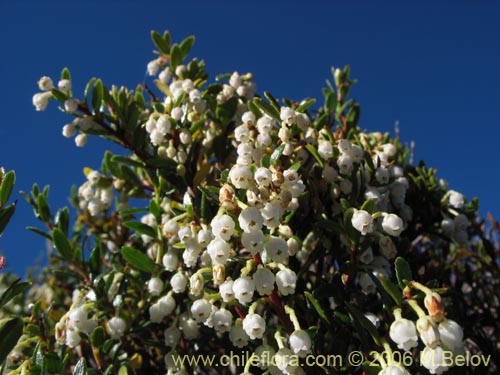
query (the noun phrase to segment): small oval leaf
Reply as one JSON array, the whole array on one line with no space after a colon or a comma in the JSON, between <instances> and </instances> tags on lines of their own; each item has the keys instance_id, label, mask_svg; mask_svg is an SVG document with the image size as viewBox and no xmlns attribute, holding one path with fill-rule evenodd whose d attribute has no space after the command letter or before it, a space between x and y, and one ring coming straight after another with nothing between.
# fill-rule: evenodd
<instances>
[{"instance_id":1,"label":"small oval leaf","mask_svg":"<svg viewBox=\"0 0 500 375\"><path fill-rule=\"evenodd\" d=\"M16 345L23 332L24 325L22 319L17 317L13 317L0 320L0 363L3 363L9 353Z\"/></svg>"},{"instance_id":2,"label":"small oval leaf","mask_svg":"<svg viewBox=\"0 0 500 375\"><path fill-rule=\"evenodd\" d=\"M121 248L121 252L126 261L132 266L137 269L148 273L152 273L155 264L147 255L140 251L136 249L126 246Z\"/></svg>"},{"instance_id":3,"label":"small oval leaf","mask_svg":"<svg viewBox=\"0 0 500 375\"><path fill-rule=\"evenodd\" d=\"M69 261L73 260L73 251L71 246L66 236L63 231L59 228L54 228L52 235L52 239L54 246L58 251L63 258Z\"/></svg>"}]
</instances>

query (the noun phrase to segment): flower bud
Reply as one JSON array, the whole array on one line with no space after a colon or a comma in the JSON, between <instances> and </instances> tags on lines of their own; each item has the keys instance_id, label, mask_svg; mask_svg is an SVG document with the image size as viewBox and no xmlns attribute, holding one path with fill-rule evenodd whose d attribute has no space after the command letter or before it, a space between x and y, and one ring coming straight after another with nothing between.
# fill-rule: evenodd
<instances>
[{"instance_id":1,"label":"flower bud","mask_svg":"<svg viewBox=\"0 0 500 375\"><path fill-rule=\"evenodd\" d=\"M75 143L77 147L84 147L87 143L87 136L86 134L80 133L75 138Z\"/></svg>"},{"instance_id":2,"label":"flower bud","mask_svg":"<svg viewBox=\"0 0 500 375\"><path fill-rule=\"evenodd\" d=\"M388 234L397 238L404 229L404 224L402 219L398 216L394 214L385 214L383 218L382 225L383 230Z\"/></svg>"},{"instance_id":3,"label":"flower bud","mask_svg":"<svg viewBox=\"0 0 500 375\"><path fill-rule=\"evenodd\" d=\"M197 272L193 274L190 278L190 293L195 296L199 296L202 293L204 285L204 279L202 275L202 274Z\"/></svg>"},{"instance_id":4,"label":"flower bud","mask_svg":"<svg viewBox=\"0 0 500 375\"><path fill-rule=\"evenodd\" d=\"M32 101L32 102L35 107L37 111L43 111L46 109L49 100L52 96L51 92L45 92L41 93L38 93L33 96Z\"/></svg>"},{"instance_id":5,"label":"flower bud","mask_svg":"<svg viewBox=\"0 0 500 375\"><path fill-rule=\"evenodd\" d=\"M427 310L430 317L438 323L442 321L445 317L445 313L443 305L441 301L441 296L438 294L433 292L426 295L424 299L424 304Z\"/></svg>"},{"instance_id":6,"label":"flower bud","mask_svg":"<svg viewBox=\"0 0 500 375\"><path fill-rule=\"evenodd\" d=\"M225 266L221 264L218 264L214 265L212 270L213 280L214 285L217 286L224 282L225 278Z\"/></svg>"},{"instance_id":7,"label":"flower bud","mask_svg":"<svg viewBox=\"0 0 500 375\"><path fill-rule=\"evenodd\" d=\"M37 83L40 90L45 91L49 91L53 89L54 87L53 82L51 78L46 76L42 76Z\"/></svg>"}]
</instances>

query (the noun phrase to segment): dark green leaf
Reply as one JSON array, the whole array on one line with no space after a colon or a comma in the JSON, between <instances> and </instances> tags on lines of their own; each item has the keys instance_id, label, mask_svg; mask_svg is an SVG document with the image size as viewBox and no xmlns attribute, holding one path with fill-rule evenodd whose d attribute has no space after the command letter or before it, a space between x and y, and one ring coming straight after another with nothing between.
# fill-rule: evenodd
<instances>
[{"instance_id":1,"label":"dark green leaf","mask_svg":"<svg viewBox=\"0 0 500 375\"><path fill-rule=\"evenodd\" d=\"M14 171L10 171L5 174L1 180L0 191L0 207L2 207L9 200L15 181L15 173Z\"/></svg>"},{"instance_id":2,"label":"dark green leaf","mask_svg":"<svg viewBox=\"0 0 500 375\"><path fill-rule=\"evenodd\" d=\"M61 75L61 80L71 80L71 75L69 69L66 67L62 70Z\"/></svg>"},{"instance_id":3,"label":"dark green leaf","mask_svg":"<svg viewBox=\"0 0 500 375\"><path fill-rule=\"evenodd\" d=\"M305 291L304 293L309 302L314 308L318 314L325 322L329 323L329 321L328 317L325 312L321 306L320 302L309 292Z\"/></svg>"},{"instance_id":4,"label":"dark green leaf","mask_svg":"<svg viewBox=\"0 0 500 375\"><path fill-rule=\"evenodd\" d=\"M216 108L216 115L224 126L226 126L232 121L237 109L238 105L238 98L234 97L222 104L218 104Z\"/></svg>"},{"instance_id":5,"label":"dark green leaf","mask_svg":"<svg viewBox=\"0 0 500 375\"><path fill-rule=\"evenodd\" d=\"M42 221L47 222L50 220L50 209L47 202L46 196L42 194L39 194L37 198L37 212L38 216Z\"/></svg>"},{"instance_id":6,"label":"dark green leaf","mask_svg":"<svg viewBox=\"0 0 500 375\"><path fill-rule=\"evenodd\" d=\"M281 122L280 113L279 111L278 111L272 106L271 105L260 98L255 98L253 102L258 108L270 116L277 121Z\"/></svg>"},{"instance_id":7,"label":"dark green leaf","mask_svg":"<svg viewBox=\"0 0 500 375\"><path fill-rule=\"evenodd\" d=\"M16 280L6 289L5 290L0 297L0 309L4 306L12 299L16 296L22 293L28 288L31 286L31 282L20 282L21 278L19 278Z\"/></svg>"},{"instance_id":8,"label":"dark green leaf","mask_svg":"<svg viewBox=\"0 0 500 375\"><path fill-rule=\"evenodd\" d=\"M170 54L170 64L174 72L176 67L182 64L183 57L181 48L176 44L174 44L171 49Z\"/></svg>"},{"instance_id":9,"label":"dark green leaf","mask_svg":"<svg viewBox=\"0 0 500 375\"><path fill-rule=\"evenodd\" d=\"M97 274L101 272L102 264L101 254L101 250L99 246L96 246L96 247L92 249L89 259L89 265L92 273Z\"/></svg>"},{"instance_id":10,"label":"dark green leaf","mask_svg":"<svg viewBox=\"0 0 500 375\"><path fill-rule=\"evenodd\" d=\"M129 264L137 269L148 273L152 273L155 263L144 253L136 249L130 247L124 246L121 250L122 255Z\"/></svg>"},{"instance_id":11,"label":"dark green leaf","mask_svg":"<svg viewBox=\"0 0 500 375\"><path fill-rule=\"evenodd\" d=\"M374 341L377 345L381 345L382 341L380 336L376 328L371 321L367 318L356 308L352 305L346 303L346 306L353 318L366 330L367 330Z\"/></svg>"},{"instance_id":12,"label":"dark green leaf","mask_svg":"<svg viewBox=\"0 0 500 375\"><path fill-rule=\"evenodd\" d=\"M258 118L262 117L263 114L262 113L260 109L251 101L250 101L246 104L248 105L248 109Z\"/></svg>"},{"instance_id":13,"label":"dark green leaf","mask_svg":"<svg viewBox=\"0 0 500 375\"><path fill-rule=\"evenodd\" d=\"M144 168L144 166L142 163L127 157L119 155L114 155L111 157L111 161L116 163L118 162L129 165L130 166L138 168Z\"/></svg>"},{"instance_id":14,"label":"dark green leaf","mask_svg":"<svg viewBox=\"0 0 500 375\"><path fill-rule=\"evenodd\" d=\"M94 83L96 80L96 78L94 77L90 79L87 84L84 91L84 102L86 103L88 99L88 97L91 93L91 88L93 88Z\"/></svg>"},{"instance_id":15,"label":"dark green leaf","mask_svg":"<svg viewBox=\"0 0 500 375\"><path fill-rule=\"evenodd\" d=\"M163 38L170 48L171 42L171 36L168 30L165 30L163 34Z\"/></svg>"},{"instance_id":16,"label":"dark green leaf","mask_svg":"<svg viewBox=\"0 0 500 375\"><path fill-rule=\"evenodd\" d=\"M304 99L296 109L297 112L303 112L305 111L312 105L316 102L316 99L312 98L311 99L305 100Z\"/></svg>"},{"instance_id":17,"label":"dark green leaf","mask_svg":"<svg viewBox=\"0 0 500 375\"><path fill-rule=\"evenodd\" d=\"M280 106L278 102L271 93L270 93L266 91L265 90L264 95L268 100L271 106L279 113L280 113ZM291 106L291 104L288 105Z\"/></svg>"},{"instance_id":18,"label":"dark green leaf","mask_svg":"<svg viewBox=\"0 0 500 375\"><path fill-rule=\"evenodd\" d=\"M325 96L325 109L328 111L335 112L337 105L337 95L335 92L331 91Z\"/></svg>"},{"instance_id":19,"label":"dark green leaf","mask_svg":"<svg viewBox=\"0 0 500 375\"><path fill-rule=\"evenodd\" d=\"M11 317L0 320L0 363L3 363L9 353L16 345L23 332L24 325L22 319L17 317Z\"/></svg>"},{"instance_id":20,"label":"dark green leaf","mask_svg":"<svg viewBox=\"0 0 500 375\"><path fill-rule=\"evenodd\" d=\"M63 258L69 261L73 260L74 253L72 248L66 236L63 231L59 228L54 228L52 232L52 239L55 247Z\"/></svg>"},{"instance_id":21,"label":"dark green leaf","mask_svg":"<svg viewBox=\"0 0 500 375\"><path fill-rule=\"evenodd\" d=\"M16 207L15 203L12 204L4 208L0 209L0 236L1 236L5 228L6 227L15 211L15 207Z\"/></svg>"},{"instance_id":22,"label":"dark green leaf","mask_svg":"<svg viewBox=\"0 0 500 375\"><path fill-rule=\"evenodd\" d=\"M153 215L155 218L159 219L161 215L162 211L161 207L157 204L155 200L151 200L150 203L149 210Z\"/></svg>"},{"instance_id":23,"label":"dark green leaf","mask_svg":"<svg viewBox=\"0 0 500 375\"><path fill-rule=\"evenodd\" d=\"M170 42L165 40L159 33L155 31L151 31L151 37L155 45L159 50L161 52L165 54L168 54L170 49Z\"/></svg>"},{"instance_id":24,"label":"dark green leaf","mask_svg":"<svg viewBox=\"0 0 500 375\"><path fill-rule=\"evenodd\" d=\"M358 124L360 116L360 108L359 104L355 103L350 108L347 115L346 119L349 126L350 127L356 126Z\"/></svg>"},{"instance_id":25,"label":"dark green leaf","mask_svg":"<svg viewBox=\"0 0 500 375\"><path fill-rule=\"evenodd\" d=\"M385 290L394 300L399 307L402 303L402 298L401 291L396 284L395 284L390 280L383 274L379 274L378 278L382 286Z\"/></svg>"},{"instance_id":26,"label":"dark green leaf","mask_svg":"<svg viewBox=\"0 0 500 375\"><path fill-rule=\"evenodd\" d=\"M194 36L190 36L183 40L183 41L180 46L180 48L182 53L182 57L185 58L186 58L190 51L194 43L195 39L195 37Z\"/></svg>"},{"instance_id":27,"label":"dark green leaf","mask_svg":"<svg viewBox=\"0 0 500 375\"><path fill-rule=\"evenodd\" d=\"M102 103L104 95L104 88L101 80L99 78L95 83L92 92L92 103L94 114L96 114L100 112L101 103Z\"/></svg>"},{"instance_id":28,"label":"dark green leaf","mask_svg":"<svg viewBox=\"0 0 500 375\"><path fill-rule=\"evenodd\" d=\"M97 326L92 332L90 337L90 341L92 345L96 348L101 348L105 340L106 336L105 329L101 326Z\"/></svg>"},{"instance_id":29,"label":"dark green leaf","mask_svg":"<svg viewBox=\"0 0 500 375\"><path fill-rule=\"evenodd\" d=\"M271 164L271 160L270 155L264 155L261 160L261 166L267 168L269 168Z\"/></svg>"},{"instance_id":30,"label":"dark green leaf","mask_svg":"<svg viewBox=\"0 0 500 375\"><path fill-rule=\"evenodd\" d=\"M287 169L291 170L298 171L300 168L302 164L301 162L297 162L295 163Z\"/></svg>"},{"instance_id":31,"label":"dark green leaf","mask_svg":"<svg viewBox=\"0 0 500 375\"><path fill-rule=\"evenodd\" d=\"M397 277L398 283L401 289L403 289L406 287L407 283L413 280L412 272L410 266L407 261L403 258L401 257L397 257L395 261L396 277Z\"/></svg>"},{"instance_id":32,"label":"dark green leaf","mask_svg":"<svg viewBox=\"0 0 500 375\"><path fill-rule=\"evenodd\" d=\"M52 237L47 233L35 227L29 226L25 228L26 229L39 235L44 237L44 238L48 239L52 241Z\"/></svg>"},{"instance_id":33,"label":"dark green leaf","mask_svg":"<svg viewBox=\"0 0 500 375\"><path fill-rule=\"evenodd\" d=\"M360 210L363 210L371 214L373 214L376 210L376 203L374 199L370 198L365 201L361 207Z\"/></svg>"},{"instance_id":34,"label":"dark green leaf","mask_svg":"<svg viewBox=\"0 0 500 375\"><path fill-rule=\"evenodd\" d=\"M54 98L58 101L62 103L68 99L69 97L67 94L57 89L52 89L51 91Z\"/></svg>"},{"instance_id":35,"label":"dark green leaf","mask_svg":"<svg viewBox=\"0 0 500 375\"><path fill-rule=\"evenodd\" d=\"M135 222L129 221L122 224L126 227L133 230L138 233L142 235L146 235L150 237L155 238L157 235L156 231L153 228L146 224L139 222Z\"/></svg>"},{"instance_id":36,"label":"dark green leaf","mask_svg":"<svg viewBox=\"0 0 500 375\"><path fill-rule=\"evenodd\" d=\"M62 230L65 235L68 235L69 227L69 211L67 207L64 207L58 211L55 217L55 224Z\"/></svg>"},{"instance_id":37,"label":"dark green leaf","mask_svg":"<svg viewBox=\"0 0 500 375\"><path fill-rule=\"evenodd\" d=\"M308 152L313 156L320 166L321 167L323 168L324 164L322 159L319 154L316 147L315 148L312 144L308 144L305 146Z\"/></svg>"}]
</instances>

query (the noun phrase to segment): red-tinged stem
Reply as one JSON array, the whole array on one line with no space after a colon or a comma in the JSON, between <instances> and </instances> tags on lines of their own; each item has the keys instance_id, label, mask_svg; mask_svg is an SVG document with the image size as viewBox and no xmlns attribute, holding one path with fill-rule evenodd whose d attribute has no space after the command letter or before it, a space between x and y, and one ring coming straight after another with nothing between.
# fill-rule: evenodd
<instances>
[{"instance_id":1,"label":"red-tinged stem","mask_svg":"<svg viewBox=\"0 0 500 375\"><path fill-rule=\"evenodd\" d=\"M258 265L263 264L260 254L261 253L256 253L253 257L254 260L257 266Z\"/></svg>"},{"instance_id":2,"label":"red-tinged stem","mask_svg":"<svg viewBox=\"0 0 500 375\"><path fill-rule=\"evenodd\" d=\"M281 299L275 290L273 290L269 297L270 302L271 306L277 315L280 321L286 329L288 334L291 334L294 330L293 325L289 317L286 313Z\"/></svg>"},{"instance_id":3,"label":"red-tinged stem","mask_svg":"<svg viewBox=\"0 0 500 375\"><path fill-rule=\"evenodd\" d=\"M239 306L234 306L235 310L240 318L243 319L245 318L246 314L243 309Z\"/></svg>"}]
</instances>

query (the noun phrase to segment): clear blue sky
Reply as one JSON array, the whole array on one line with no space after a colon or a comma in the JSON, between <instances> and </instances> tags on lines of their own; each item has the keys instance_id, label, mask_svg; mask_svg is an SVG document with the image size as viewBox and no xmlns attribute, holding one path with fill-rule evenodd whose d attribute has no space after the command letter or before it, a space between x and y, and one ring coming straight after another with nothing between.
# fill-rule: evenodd
<instances>
[{"instance_id":1,"label":"clear blue sky","mask_svg":"<svg viewBox=\"0 0 500 375\"><path fill-rule=\"evenodd\" d=\"M399 119L403 141L416 141L416 157L439 169L439 176L446 178L453 189L463 192L469 198L480 196L482 215L489 211L500 218L498 161L500 136L500 7L495 1L437 1L427 4L398 1L351 2L279 1L236 2L186 1L168 5L168 1L129 2L125 1L28 1L0 0L1 81L0 100L0 165L17 171L17 183L14 198L19 198L18 211L0 241L0 254L6 255L10 269L19 273L45 255L46 246L42 238L24 229L26 225L38 225L31 210L17 192L21 190L29 191L33 182L51 185L50 203L55 208L66 204L72 184L82 184L84 166L97 168L107 144L91 137L85 149L77 149L72 141L62 137L61 128L69 120L52 105L46 112L36 113L30 101L37 89L36 82L42 74L57 78L62 68L67 65L73 74L75 93L82 92L86 81L93 76L101 77L107 84L134 86L144 80L146 64L153 56L149 33L151 29L170 30L176 41L194 33L197 38L192 55L205 59L211 77L224 72L253 72L259 91L268 90L278 97L321 97L321 90L332 66L351 65L353 76L360 79L352 94L362 105L362 126L370 131L393 131L395 121Z\"/></svg>"}]
</instances>

